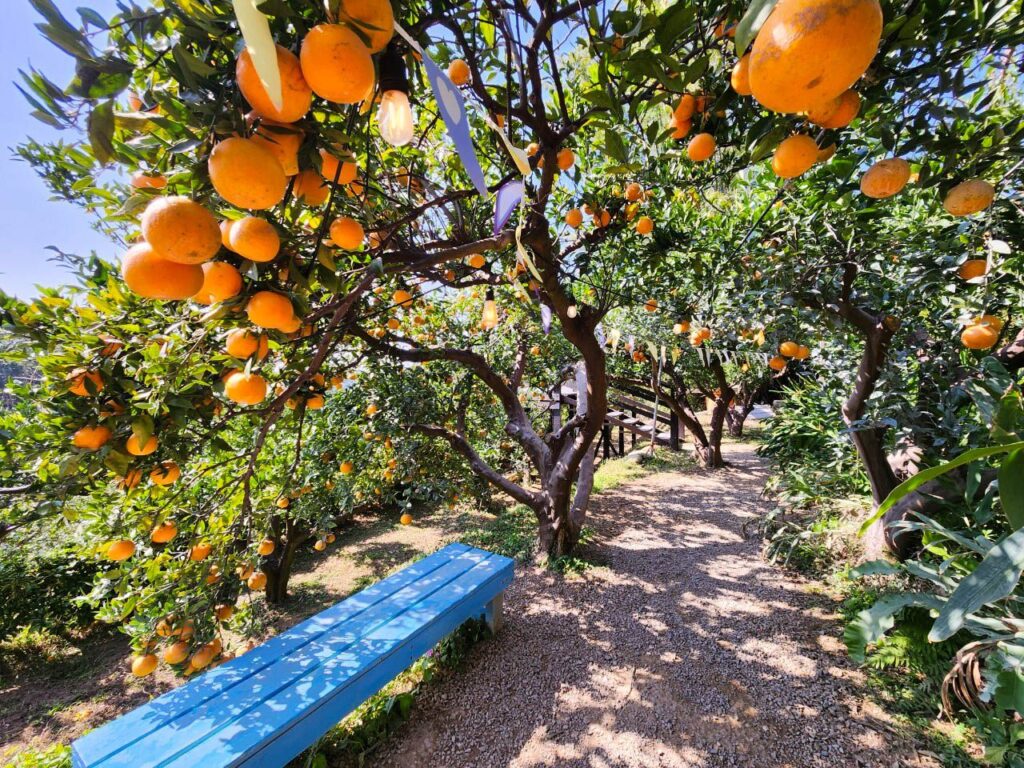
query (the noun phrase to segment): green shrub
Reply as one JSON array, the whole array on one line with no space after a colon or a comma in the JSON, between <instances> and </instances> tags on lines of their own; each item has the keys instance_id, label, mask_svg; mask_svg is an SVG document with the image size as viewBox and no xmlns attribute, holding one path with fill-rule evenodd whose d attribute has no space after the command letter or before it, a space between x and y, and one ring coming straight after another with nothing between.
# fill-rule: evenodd
<instances>
[{"instance_id":1,"label":"green shrub","mask_svg":"<svg viewBox=\"0 0 1024 768\"><path fill-rule=\"evenodd\" d=\"M23 627L29 626L51 630L59 634L88 625L94 619L91 608L76 598L90 591L94 577L100 565L95 561L82 558L69 548L56 548L42 553L14 544L0 546L0 640L7 639Z\"/></svg>"},{"instance_id":2,"label":"green shrub","mask_svg":"<svg viewBox=\"0 0 1024 768\"><path fill-rule=\"evenodd\" d=\"M71 753L70 746L58 744L42 751L30 750L23 751L5 764L3 768L71 768Z\"/></svg>"}]
</instances>

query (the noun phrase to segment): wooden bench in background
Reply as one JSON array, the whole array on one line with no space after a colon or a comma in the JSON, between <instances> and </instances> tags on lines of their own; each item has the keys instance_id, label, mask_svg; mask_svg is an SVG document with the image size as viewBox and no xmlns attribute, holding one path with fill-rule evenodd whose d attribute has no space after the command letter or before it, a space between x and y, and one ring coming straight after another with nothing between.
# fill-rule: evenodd
<instances>
[{"instance_id":1,"label":"wooden bench in background","mask_svg":"<svg viewBox=\"0 0 1024 768\"><path fill-rule=\"evenodd\" d=\"M513 581L513 563L511 559L455 543L314 616L239 657L105 725L73 743L74 768L219 768L223 766L281 767L317 741L329 729L465 621L483 616L496 632L501 620L502 593Z\"/></svg>"}]
</instances>

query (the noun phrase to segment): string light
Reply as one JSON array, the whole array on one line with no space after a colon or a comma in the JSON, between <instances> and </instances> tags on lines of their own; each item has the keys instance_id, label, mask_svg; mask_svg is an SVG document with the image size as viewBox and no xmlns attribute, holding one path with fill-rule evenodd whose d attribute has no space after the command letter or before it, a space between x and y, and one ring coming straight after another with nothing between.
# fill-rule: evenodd
<instances>
[{"instance_id":1,"label":"string light","mask_svg":"<svg viewBox=\"0 0 1024 768\"><path fill-rule=\"evenodd\" d=\"M403 146L412 140L414 133L414 125L411 107L408 97L409 86L404 61L394 41L391 41L381 59L380 66L380 85L382 94L377 113L377 122L382 138L393 146Z\"/></svg>"},{"instance_id":2,"label":"string light","mask_svg":"<svg viewBox=\"0 0 1024 768\"><path fill-rule=\"evenodd\" d=\"M484 330L490 330L497 326L498 322L498 312L493 289L489 288L487 292L482 315L481 326Z\"/></svg>"}]
</instances>

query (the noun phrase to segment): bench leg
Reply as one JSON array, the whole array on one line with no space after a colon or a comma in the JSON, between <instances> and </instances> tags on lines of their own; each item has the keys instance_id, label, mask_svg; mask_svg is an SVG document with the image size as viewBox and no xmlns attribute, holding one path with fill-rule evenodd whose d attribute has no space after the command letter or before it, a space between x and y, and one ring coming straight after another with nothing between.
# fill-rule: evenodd
<instances>
[{"instance_id":1,"label":"bench leg","mask_svg":"<svg viewBox=\"0 0 1024 768\"><path fill-rule=\"evenodd\" d=\"M492 633L495 634L500 630L503 622L503 593L500 593L491 601L487 605L485 609L485 619Z\"/></svg>"}]
</instances>

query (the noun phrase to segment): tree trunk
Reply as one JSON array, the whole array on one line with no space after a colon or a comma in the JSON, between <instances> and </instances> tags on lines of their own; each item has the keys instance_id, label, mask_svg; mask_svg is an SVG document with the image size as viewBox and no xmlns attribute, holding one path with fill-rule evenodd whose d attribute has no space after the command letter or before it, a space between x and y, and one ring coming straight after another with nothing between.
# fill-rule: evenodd
<instances>
[{"instance_id":1,"label":"tree trunk","mask_svg":"<svg viewBox=\"0 0 1024 768\"><path fill-rule=\"evenodd\" d=\"M556 507L549 507L541 512L538 535L538 551L553 559L565 557L572 553L579 541L582 524L582 520L574 521L569 513L569 505L565 503L560 510Z\"/></svg>"},{"instance_id":2,"label":"tree trunk","mask_svg":"<svg viewBox=\"0 0 1024 768\"><path fill-rule=\"evenodd\" d=\"M706 468L720 468L725 466L721 448L721 444L728 407L728 401L720 397L715 399L715 404L712 410L712 414L707 449L707 456L704 463Z\"/></svg>"},{"instance_id":3,"label":"tree trunk","mask_svg":"<svg viewBox=\"0 0 1024 768\"><path fill-rule=\"evenodd\" d=\"M279 604L285 601L288 596L287 588L297 552L302 543L308 539L308 535L294 535L293 526L289 523L287 527L290 533L283 542L279 541L274 553L265 560L261 567L262 572L266 575L265 597L269 604Z\"/></svg>"}]
</instances>

